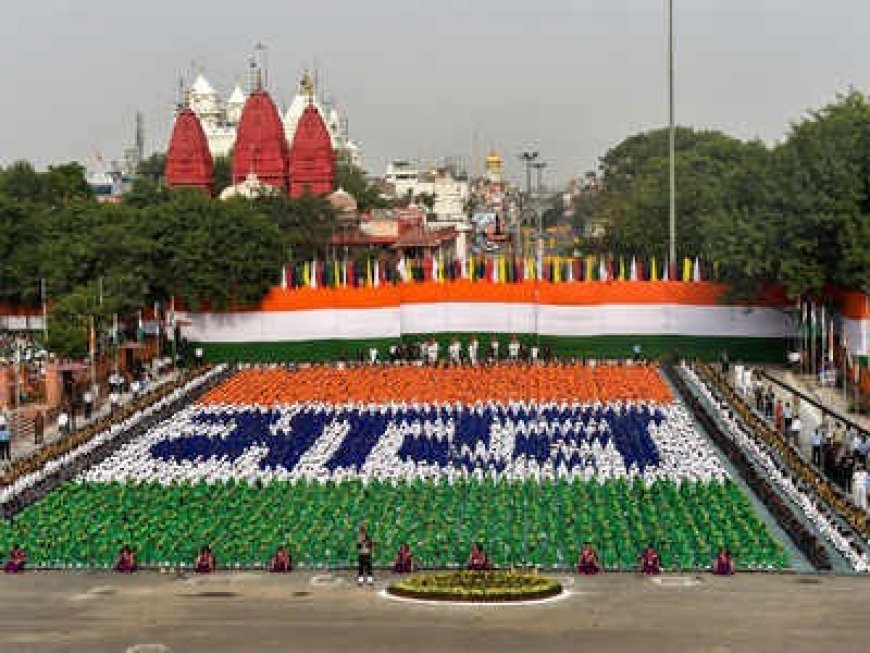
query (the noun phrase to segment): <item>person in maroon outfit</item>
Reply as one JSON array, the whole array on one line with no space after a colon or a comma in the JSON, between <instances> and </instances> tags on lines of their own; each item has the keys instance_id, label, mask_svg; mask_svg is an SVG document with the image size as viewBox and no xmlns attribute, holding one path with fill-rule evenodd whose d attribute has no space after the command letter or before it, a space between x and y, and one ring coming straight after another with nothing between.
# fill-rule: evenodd
<instances>
[{"instance_id":1,"label":"person in maroon outfit","mask_svg":"<svg viewBox=\"0 0 870 653\"><path fill-rule=\"evenodd\" d=\"M120 551L115 566L116 571L120 573L132 573L137 571L138 567L136 558L136 554L129 545L124 545Z\"/></svg>"},{"instance_id":2,"label":"person in maroon outfit","mask_svg":"<svg viewBox=\"0 0 870 653\"><path fill-rule=\"evenodd\" d=\"M467 569L473 571L483 571L492 569L492 565L485 552L481 544L476 542L472 546L467 565Z\"/></svg>"},{"instance_id":3,"label":"person in maroon outfit","mask_svg":"<svg viewBox=\"0 0 870 653\"><path fill-rule=\"evenodd\" d=\"M10 574L19 573L23 571L27 559L26 552L19 546L16 544L10 552L9 557L4 568L5 573Z\"/></svg>"},{"instance_id":4,"label":"person in maroon outfit","mask_svg":"<svg viewBox=\"0 0 870 653\"><path fill-rule=\"evenodd\" d=\"M204 546L201 550L196 560L195 567L196 573L213 573L216 569L216 559L209 546Z\"/></svg>"},{"instance_id":5,"label":"person in maroon outfit","mask_svg":"<svg viewBox=\"0 0 870 653\"><path fill-rule=\"evenodd\" d=\"M407 543L403 543L398 550L393 566L393 573L410 573L416 571L416 566L409 546Z\"/></svg>"},{"instance_id":6,"label":"person in maroon outfit","mask_svg":"<svg viewBox=\"0 0 870 653\"><path fill-rule=\"evenodd\" d=\"M582 575L592 575L600 573L602 569L597 553L588 541L581 550L578 563L578 573Z\"/></svg>"},{"instance_id":7,"label":"person in maroon outfit","mask_svg":"<svg viewBox=\"0 0 870 653\"><path fill-rule=\"evenodd\" d=\"M287 573L292 571L292 558L289 552L283 546L279 546L272 558L270 564L270 572L277 573Z\"/></svg>"},{"instance_id":8,"label":"person in maroon outfit","mask_svg":"<svg viewBox=\"0 0 870 653\"><path fill-rule=\"evenodd\" d=\"M639 557L641 573L648 575L656 575L661 573L661 561L659 555L650 543Z\"/></svg>"},{"instance_id":9,"label":"person in maroon outfit","mask_svg":"<svg viewBox=\"0 0 870 653\"><path fill-rule=\"evenodd\" d=\"M733 558L727 548L722 547L719 552L714 562L713 569L714 575L730 576L735 573L735 564Z\"/></svg>"}]
</instances>

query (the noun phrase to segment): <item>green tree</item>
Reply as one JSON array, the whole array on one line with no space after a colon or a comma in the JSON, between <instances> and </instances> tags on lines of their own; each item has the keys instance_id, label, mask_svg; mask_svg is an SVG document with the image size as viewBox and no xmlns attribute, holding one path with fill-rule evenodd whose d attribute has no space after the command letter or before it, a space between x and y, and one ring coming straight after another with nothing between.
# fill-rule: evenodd
<instances>
[{"instance_id":1,"label":"green tree","mask_svg":"<svg viewBox=\"0 0 870 653\"><path fill-rule=\"evenodd\" d=\"M232 202L250 204L257 211L266 216L280 229L282 236L276 243L280 243L284 254L295 259L310 259L316 256L322 258L327 254L331 239L337 228L338 224L335 210L326 198L306 193L298 198L291 198L280 195L261 197L252 201L237 199Z\"/></svg>"},{"instance_id":2,"label":"green tree","mask_svg":"<svg viewBox=\"0 0 870 653\"><path fill-rule=\"evenodd\" d=\"M232 151L225 156L218 156L214 158L214 195L219 196L221 192L232 184Z\"/></svg>"},{"instance_id":3,"label":"green tree","mask_svg":"<svg viewBox=\"0 0 870 653\"><path fill-rule=\"evenodd\" d=\"M378 187L367 180L363 171L358 167L348 162L339 162L336 169L336 186L351 194L357 202L358 211L364 212L378 208L386 208L390 203L382 196Z\"/></svg>"},{"instance_id":4,"label":"green tree","mask_svg":"<svg viewBox=\"0 0 870 653\"><path fill-rule=\"evenodd\" d=\"M136 169L136 176L145 178L153 182L157 182L163 180L165 176L165 170L167 157L165 153L157 152L139 162Z\"/></svg>"},{"instance_id":5,"label":"green tree","mask_svg":"<svg viewBox=\"0 0 870 653\"><path fill-rule=\"evenodd\" d=\"M9 167L0 171L0 193L17 200L26 200L35 202L42 201L44 197L44 180L29 162L23 161L16 161Z\"/></svg>"},{"instance_id":6,"label":"green tree","mask_svg":"<svg viewBox=\"0 0 870 653\"><path fill-rule=\"evenodd\" d=\"M80 163L72 162L62 165L50 166L48 170L43 176L43 200L49 203L56 202L60 204L67 204L76 200L93 199L93 192L87 182L85 169Z\"/></svg>"}]
</instances>

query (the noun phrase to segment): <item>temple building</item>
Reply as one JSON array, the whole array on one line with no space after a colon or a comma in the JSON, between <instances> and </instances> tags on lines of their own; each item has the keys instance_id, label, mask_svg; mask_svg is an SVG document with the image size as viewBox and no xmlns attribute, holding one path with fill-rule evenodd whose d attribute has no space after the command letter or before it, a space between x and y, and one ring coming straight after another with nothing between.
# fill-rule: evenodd
<instances>
[{"instance_id":1,"label":"temple building","mask_svg":"<svg viewBox=\"0 0 870 653\"><path fill-rule=\"evenodd\" d=\"M250 181L251 175L261 182L286 192L290 188L289 150L281 119L277 109L269 94L262 89L258 79L253 91L249 95L241 112L233 151L232 168L232 185Z\"/></svg>"},{"instance_id":2,"label":"temple building","mask_svg":"<svg viewBox=\"0 0 870 653\"><path fill-rule=\"evenodd\" d=\"M237 83L227 100L222 100L217 92L201 72L195 79L188 92L188 101L190 107L199 119L206 137L209 149L213 157L229 155L236 138L236 133L242 110L246 100L246 95Z\"/></svg>"},{"instance_id":3,"label":"temple building","mask_svg":"<svg viewBox=\"0 0 870 653\"><path fill-rule=\"evenodd\" d=\"M168 185L172 187L188 187L197 188L211 194L213 190L213 161L203 129L197 116L191 108L185 106L177 114L167 154L165 175Z\"/></svg>"},{"instance_id":4,"label":"temple building","mask_svg":"<svg viewBox=\"0 0 870 653\"><path fill-rule=\"evenodd\" d=\"M238 83L224 100L201 71L189 89L190 108L195 112L200 121L213 157L229 155L235 142L242 111L247 96ZM360 147L348 137L347 124L334 105L325 105L318 99L315 85L310 76L305 72L293 99L283 114L282 122L288 144L293 142L302 114L309 105L313 105L323 121L337 156L361 167Z\"/></svg>"},{"instance_id":5,"label":"temple building","mask_svg":"<svg viewBox=\"0 0 870 653\"><path fill-rule=\"evenodd\" d=\"M335 190L335 153L329 133L320 113L314 106L312 101L303 111L298 121L289 154L290 186L290 195L295 198L307 193L318 195L330 195Z\"/></svg>"},{"instance_id":6,"label":"temple building","mask_svg":"<svg viewBox=\"0 0 870 653\"><path fill-rule=\"evenodd\" d=\"M503 164L502 159L496 150L493 147L486 159L486 180L492 184L502 184L502 170Z\"/></svg>"}]
</instances>

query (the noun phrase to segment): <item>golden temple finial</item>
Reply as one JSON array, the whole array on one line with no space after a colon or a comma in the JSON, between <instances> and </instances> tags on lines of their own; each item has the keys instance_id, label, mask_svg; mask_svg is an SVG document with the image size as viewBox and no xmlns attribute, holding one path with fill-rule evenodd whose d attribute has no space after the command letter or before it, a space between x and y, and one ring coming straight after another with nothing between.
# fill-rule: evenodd
<instances>
[{"instance_id":1,"label":"golden temple finial","mask_svg":"<svg viewBox=\"0 0 870 653\"><path fill-rule=\"evenodd\" d=\"M313 101L314 94L315 90L311 77L308 71L304 71L300 84L300 94L304 95L308 97L309 101Z\"/></svg>"}]
</instances>

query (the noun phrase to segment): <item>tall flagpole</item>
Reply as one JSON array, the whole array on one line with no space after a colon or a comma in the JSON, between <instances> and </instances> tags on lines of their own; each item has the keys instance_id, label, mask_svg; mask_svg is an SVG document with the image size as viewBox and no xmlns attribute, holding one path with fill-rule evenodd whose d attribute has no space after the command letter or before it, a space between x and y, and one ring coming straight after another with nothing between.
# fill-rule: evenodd
<instances>
[{"instance_id":1,"label":"tall flagpole","mask_svg":"<svg viewBox=\"0 0 870 653\"><path fill-rule=\"evenodd\" d=\"M43 337L44 341L43 346L47 347L46 341L48 336L47 307L47 287L45 278L40 278L40 290L42 309L43 325Z\"/></svg>"},{"instance_id":2,"label":"tall flagpole","mask_svg":"<svg viewBox=\"0 0 870 653\"><path fill-rule=\"evenodd\" d=\"M671 267L669 279L674 279L676 270L676 217L675 152L674 90L674 42L673 19L673 0L668 0L668 72L669 94L669 263Z\"/></svg>"}]
</instances>

